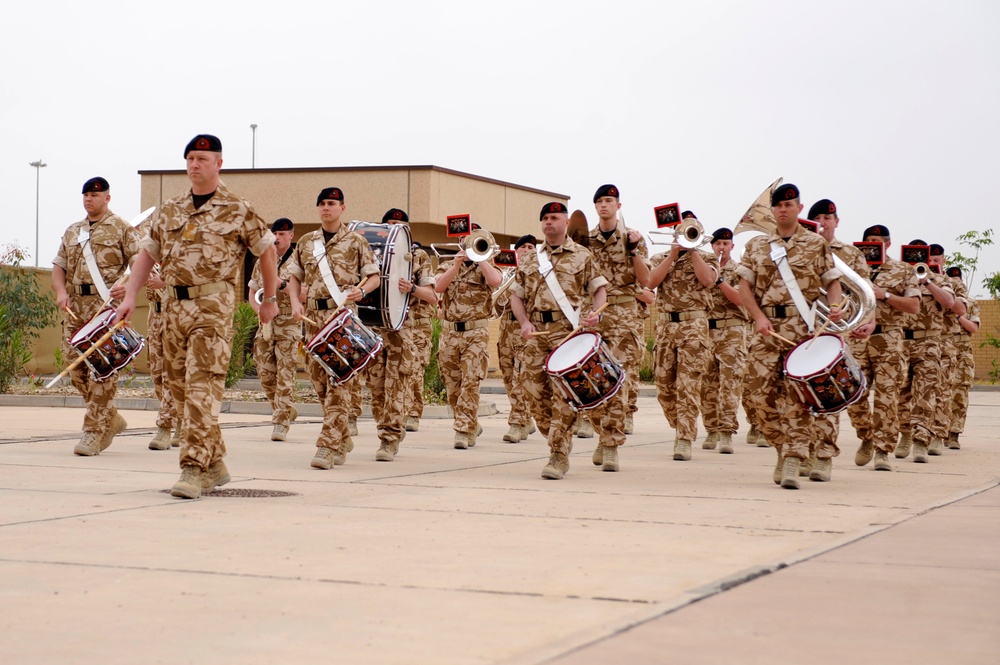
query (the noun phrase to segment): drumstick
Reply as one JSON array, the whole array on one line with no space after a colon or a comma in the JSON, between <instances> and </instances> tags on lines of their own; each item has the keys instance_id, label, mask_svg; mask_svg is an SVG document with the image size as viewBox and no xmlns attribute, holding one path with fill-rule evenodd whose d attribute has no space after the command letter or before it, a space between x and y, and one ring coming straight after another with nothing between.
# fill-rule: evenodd
<instances>
[{"instance_id":1,"label":"drumstick","mask_svg":"<svg viewBox=\"0 0 1000 665\"><path fill-rule=\"evenodd\" d=\"M80 319L69 307L65 307L63 311L69 314L71 318L77 321L81 320Z\"/></svg>"},{"instance_id":2,"label":"drumstick","mask_svg":"<svg viewBox=\"0 0 1000 665\"><path fill-rule=\"evenodd\" d=\"M91 347L68 366L48 383L44 388L50 388L60 379L71 371L88 357L92 353L100 347L116 332L128 323L123 319L116 324L106 333L95 342Z\"/></svg>"},{"instance_id":3,"label":"drumstick","mask_svg":"<svg viewBox=\"0 0 1000 665\"><path fill-rule=\"evenodd\" d=\"M564 341L578 332L583 328L583 324L578 324L570 333L566 335L562 341ZM606 302L597 309L591 311L591 315L600 314L610 303Z\"/></svg>"},{"instance_id":4,"label":"drumstick","mask_svg":"<svg viewBox=\"0 0 1000 665\"><path fill-rule=\"evenodd\" d=\"M775 337L780 340L791 346L795 346L797 344L780 335L772 330L770 333L771 336Z\"/></svg>"},{"instance_id":5,"label":"drumstick","mask_svg":"<svg viewBox=\"0 0 1000 665\"><path fill-rule=\"evenodd\" d=\"M304 315L305 314L300 314L298 318L300 320L310 324L311 325L318 327L318 324Z\"/></svg>"},{"instance_id":6,"label":"drumstick","mask_svg":"<svg viewBox=\"0 0 1000 665\"><path fill-rule=\"evenodd\" d=\"M823 325L815 332L813 336L805 346L804 349L808 349L815 339L821 334L828 328L832 321L830 318L827 318ZM846 299L836 306L839 309L846 301Z\"/></svg>"}]
</instances>

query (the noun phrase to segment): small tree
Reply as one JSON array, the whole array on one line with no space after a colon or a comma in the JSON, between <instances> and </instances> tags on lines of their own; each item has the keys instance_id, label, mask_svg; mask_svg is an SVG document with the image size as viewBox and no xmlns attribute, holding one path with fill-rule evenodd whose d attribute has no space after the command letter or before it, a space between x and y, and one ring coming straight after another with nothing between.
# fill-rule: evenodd
<instances>
[{"instance_id":1,"label":"small tree","mask_svg":"<svg viewBox=\"0 0 1000 665\"><path fill-rule=\"evenodd\" d=\"M0 301L2 308L0 315L0 392L5 392L31 359L30 348L31 342L38 337L38 330L54 324L57 309L54 301L50 295L42 293L36 276L20 265L27 257L27 251L11 243L0 250Z\"/></svg>"},{"instance_id":2,"label":"small tree","mask_svg":"<svg viewBox=\"0 0 1000 665\"><path fill-rule=\"evenodd\" d=\"M434 318L432 322L432 347L429 361L424 372L424 394L427 401L433 403L441 403L446 402L446 388L440 373L438 362L438 350L442 327L440 319Z\"/></svg>"},{"instance_id":3,"label":"small tree","mask_svg":"<svg viewBox=\"0 0 1000 665\"><path fill-rule=\"evenodd\" d=\"M974 249L974 254L968 257L959 252L955 252L949 256L947 263L949 267L956 266L962 269L965 283L972 286L978 263L979 254L982 249L993 244L993 229L988 229L981 232L973 230L959 235L956 239L959 243Z\"/></svg>"},{"instance_id":4,"label":"small tree","mask_svg":"<svg viewBox=\"0 0 1000 665\"><path fill-rule=\"evenodd\" d=\"M242 302L235 308L233 324L234 328L231 349L231 357L225 381L225 388L231 388L239 382L254 365L252 353L247 351L248 345L258 325L257 315L248 303Z\"/></svg>"}]
</instances>

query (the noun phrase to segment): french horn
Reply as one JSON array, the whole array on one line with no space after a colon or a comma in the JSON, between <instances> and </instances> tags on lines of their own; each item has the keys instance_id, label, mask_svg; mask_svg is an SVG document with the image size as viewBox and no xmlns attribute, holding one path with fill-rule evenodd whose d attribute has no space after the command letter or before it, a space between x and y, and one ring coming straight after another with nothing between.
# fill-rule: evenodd
<instances>
[{"instance_id":1,"label":"french horn","mask_svg":"<svg viewBox=\"0 0 1000 665\"><path fill-rule=\"evenodd\" d=\"M834 265L842 274L841 283L844 301L841 306L842 320L838 322L829 321L830 308L829 303L824 301L827 295L826 289L821 289L822 298L816 301L813 305L821 325L832 332L843 335L849 333L869 320L877 307L874 292L869 282L854 271L834 253L832 253ZM783 178L779 178L766 188L748 209L734 230L734 246L731 256L733 260L739 261L748 243L756 237L768 235L778 225L771 212L771 193L783 182Z\"/></svg>"}]
</instances>

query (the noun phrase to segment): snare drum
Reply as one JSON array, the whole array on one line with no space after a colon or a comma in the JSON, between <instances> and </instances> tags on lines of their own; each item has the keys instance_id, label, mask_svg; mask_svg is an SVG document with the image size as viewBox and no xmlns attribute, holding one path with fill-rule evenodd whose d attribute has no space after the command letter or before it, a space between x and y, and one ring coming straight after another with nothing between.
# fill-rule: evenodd
<instances>
[{"instance_id":1,"label":"snare drum","mask_svg":"<svg viewBox=\"0 0 1000 665\"><path fill-rule=\"evenodd\" d=\"M367 240L374 254L380 270L380 287L357 303L358 314L365 325L378 328L401 329L405 321L410 301L410 294L401 293L398 286L400 278L412 279L411 233L407 224L376 224L357 221L353 221L348 226L349 230L357 232Z\"/></svg>"},{"instance_id":2,"label":"snare drum","mask_svg":"<svg viewBox=\"0 0 1000 665\"><path fill-rule=\"evenodd\" d=\"M115 374L129 364L142 350L145 342L144 338L126 324L120 328L88 356L84 360L91 372L91 376L98 381L103 381ZM109 307L103 310L77 331L69 341L70 345L77 349L81 354L86 352L102 337L112 329L116 313L114 309Z\"/></svg>"},{"instance_id":3,"label":"snare drum","mask_svg":"<svg viewBox=\"0 0 1000 665\"><path fill-rule=\"evenodd\" d=\"M545 370L558 390L567 400L571 409L578 411L593 409L606 401L616 394L623 384L625 376L623 368L597 333L588 331L579 333L569 338L550 352L545 362Z\"/></svg>"},{"instance_id":4,"label":"snare drum","mask_svg":"<svg viewBox=\"0 0 1000 665\"><path fill-rule=\"evenodd\" d=\"M838 413L859 400L866 393L867 379L852 356L841 336L830 334L821 334L797 344L787 355L784 362L785 375L792 383L801 401L813 415Z\"/></svg>"},{"instance_id":5,"label":"snare drum","mask_svg":"<svg viewBox=\"0 0 1000 665\"><path fill-rule=\"evenodd\" d=\"M342 383L364 368L383 347L382 339L363 324L351 310L343 309L329 319L316 335L307 343L306 348L331 376L334 384Z\"/></svg>"}]
</instances>

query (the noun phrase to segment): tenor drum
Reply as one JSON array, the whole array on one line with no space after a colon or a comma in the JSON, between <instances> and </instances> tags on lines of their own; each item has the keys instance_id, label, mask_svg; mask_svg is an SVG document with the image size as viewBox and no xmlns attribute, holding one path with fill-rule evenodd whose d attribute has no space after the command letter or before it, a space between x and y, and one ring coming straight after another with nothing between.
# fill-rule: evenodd
<instances>
[{"instance_id":1,"label":"tenor drum","mask_svg":"<svg viewBox=\"0 0 1000 665\"><path fill-rule=\"evenodd\" d=\"M368 326L398 330L403 326L409 306L410 295L399 292L398 282L400 278L412 279L411 233L407 224L377 224L354 221L349 224L349 229L358 233L366 239L371 247L380 269L380 287L357 303L358 313L363 323Z\"/></svg>"},{"instance_id":2,"label":"tenor drum","mask_svg":"<svg viewBox=\"0 0 1000 665\"><path fill-rule=\"evenodd\" d=\"M333 384L340 384L349 379L366 366L383 347L382 339L363 324L351 310L343 309L329 319L307 344L306 349L324 368L331 375Z\"/></svg>"},{"instance_id":3,"label":"tenor drum","mask_svg":"<svg viewBox=\"0 0 1000 665\"><path fill-rule=\"evenodd\" d=\"M611 353L599 334L590 331L578 333L569 338L550 352L545 362L545 370L558 390L566 399L573 411L583 411L595 408L615 395L624 383L625 373L622 366Z\"/></svg>"},{"instance_id":4,"label":"tenor drum","mask_svg":"<svg viewBox=\"0 0 1000 665\"><path fill-rule=\"evenodd\" d=\"M143 350L145 339L129 326L125 325L121 327L88 356L83 360L91 370L91 375L95 380L102 381L112 376L129 364ZM104 309L75 332L69 343L81 353L85 353L107 333L112 330L116 313L114 309L109 307Z\"/></svg>"},{"instance_id":5,"label":"tenor drum","mask_svg":"<svg viewBox=\"0 0 1000 665\"><path fill-rule=\"evenodd\" d=\"M821 334L797 344L787 355L784 362L785 375L792 383L801 401L813 415L838 413L859 400L866 393L867 379L852 356L841 336L830 334Z\"/></svg>"}]
</instances>

